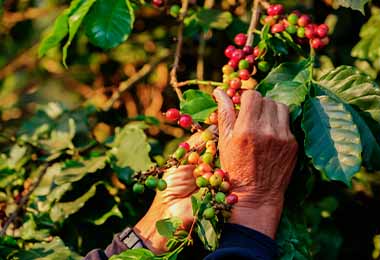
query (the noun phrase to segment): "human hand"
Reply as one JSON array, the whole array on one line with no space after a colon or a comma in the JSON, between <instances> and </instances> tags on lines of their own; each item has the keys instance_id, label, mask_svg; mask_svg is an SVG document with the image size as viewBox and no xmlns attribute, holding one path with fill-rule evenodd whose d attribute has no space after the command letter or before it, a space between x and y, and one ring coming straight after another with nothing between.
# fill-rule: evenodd
<instances>
[{"instance_id":1,"label":"human hand","mask_svg":"<svg viewBox=\"0 0 380 260\"><path fill-rule=\"evenodd\" d=\"M233 210L230 222L248 226L262 232L273 238L282 212L284 194L287 187L296 162L297 154L297 143L289 128L289 112L287 106L262 97L257 91L247 90L242 94L240 111L237 117L231 99L220 89L215 89L214 95L218 103L219 141L219 151L222 168L228 172L232 183L233 191L240 198Z\"/></svg>"}]
</instances>

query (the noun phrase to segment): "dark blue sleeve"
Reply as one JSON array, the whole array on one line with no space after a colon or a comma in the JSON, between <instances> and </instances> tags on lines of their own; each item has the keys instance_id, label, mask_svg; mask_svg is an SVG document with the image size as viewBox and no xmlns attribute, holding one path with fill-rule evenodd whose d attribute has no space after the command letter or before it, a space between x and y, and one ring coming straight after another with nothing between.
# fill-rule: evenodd
<instances>
[{"instance_id":1,"label":"dark blue sleeve","mask_svg":"<svg viewBox=\"0 0 380 260\"><path fill-rule=\"evenodd\" d=\"M220 246L217 250L206 257L205 260L228 260L226 259L253 260L260 259L267 260L276 259L278 252L276 242L267 236L261 233L249 228L240 225L234 224L226 224L223 230L220 242Z\"/></svg>"}]
</instances>

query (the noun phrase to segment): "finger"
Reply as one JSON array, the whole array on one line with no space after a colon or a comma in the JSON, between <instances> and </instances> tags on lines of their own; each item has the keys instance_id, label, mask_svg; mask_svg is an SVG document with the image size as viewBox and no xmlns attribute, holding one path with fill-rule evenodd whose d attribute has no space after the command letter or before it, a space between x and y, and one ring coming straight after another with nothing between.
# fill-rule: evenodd
<instances>
[{"instance_id":1,"label":"finger","mask_svg":"<svg viewBox=\"0 0 380 260\"><path fill-rule=\"evenodd\" d=\"M218 104L218 120L219 134L222 139L223 139L229 136L234 126L236 118L234 107L232 101L222 89L216 88L213 93L215 97Z\"/></svg>"},{"instance_id":2,"label":"finger","mask_svg":"<svg viewBox=\"0 0 380 260\"><path fill-rule=\"evenodd\" d=\"M252 90L248 90L244 91L241 97L241 105L239 114L237 120L236 124L239 128L244 126L245 125L249 124L251 127L259 119L260 115L262 112L262 101L263 99L260 93L256 91Z\"/></svg>"},{"instance_id":3,"label":"finger","mask_svg":"<svg viewBox=\"0 0 380 260\"><path fill-rule=\"evenodd\" d=\"M292 134L290 130L289 121L289 109L287 105L281 103L277 103L277 111L278 128L281 133L285 133L286 134L286 138L288 138L293 135Z\"/></svg>"},{"instance_id":4,"label":"finger","mask_svg":"<svg viewBox=\"0 0 380 260\"><path fill-rule=\"evenodd\" d=\"M276 129L278 124L277 105L274 101L268 98L264 98L263 100L264 100L262 108L262 112L261 116L259 120L267 127L274 128L272 129Z\"/></svg>"},{"instance_id":5,"label":"finger","mask_svg":"<svg viewBox=\"0 0 380 260\"><path fill-rule=\"evenodd\" d=\"M202 132L197 132L191 136L186 142L191 146L189 147L196 147L204 143L203 139L201 138ZM217 126L213 125L210 125L206 130L206 131L210 131L215 137L217 134Z\"/></svg>"}]
</instances>

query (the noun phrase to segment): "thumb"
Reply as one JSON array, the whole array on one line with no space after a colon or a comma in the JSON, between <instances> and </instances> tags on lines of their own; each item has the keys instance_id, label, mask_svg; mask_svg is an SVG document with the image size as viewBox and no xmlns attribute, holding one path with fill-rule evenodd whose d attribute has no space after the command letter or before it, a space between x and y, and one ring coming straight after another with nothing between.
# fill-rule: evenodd
<instances>
[{"instance_id":1,"label":"thumb","mask_svg":"<svg viewBox=\"0 0 380 260\"><path fill-rule=\"evenodd\" d=\"M216 88L213 93L216 100L218 104L218 118L219 136L223 139L227 137L231 133L235 123L236 117L234 108L233 104L231 100L223 90L219 88Z\"/></svg>"}]
</instances>

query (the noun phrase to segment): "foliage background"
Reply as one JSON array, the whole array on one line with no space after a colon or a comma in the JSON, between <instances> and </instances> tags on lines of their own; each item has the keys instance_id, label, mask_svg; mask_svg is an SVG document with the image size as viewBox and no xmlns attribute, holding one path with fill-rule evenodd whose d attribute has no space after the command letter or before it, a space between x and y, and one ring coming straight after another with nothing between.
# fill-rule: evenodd
<instances>
[{"instance_id":1,"label":"foliage background","mask_svg":"<svg viewBox=\"0 0 380 260\"><path fill-rule=\"evenodd\" d=\"M13 247L16 255L22 259L34 259L32 255L17 248L33 248L32 253L41 248L47 252L46 245L39 241L48 241L58 255L75 258L75 252L81 255L96 247L104 247L111 241L113 234L134 223L143 215L153 194L148 192L144 197L133 195L126 186L130 173L131 153L118 153L114 148L125 150L122 140L131 138L149 143L145 150L135 153L140 159L149 152L150 158L145 158L144 166L153 161L161 164L186 134L182 129L164 123L161 112L169 107L178 106L178 99L169 84L169 71L173 63L173 53L178 22L164 10L152 8L149 3L143 4L132 1L136 16L133 31L128 41L113 49L104 51L90 43L84 34L77 34L68 50L67 69L61 63L61 52L56 48L39 60L37 54L39 41L56 17L71 1L37 0L6 0L2 2L0 32L0 152L4 154L0 158L0 209L4 208L7 215L16 207L21 194L25 195L41 166L45 167L40 158L49 158L48 167L54 166L55 155L69 172L70 167L83 168L83 176L78 179L66 171L60 184L70 184L70 191L57 200L68 203L82 197L82 202L76 202L51 221L52 215L33 215L35 209L47 203L49 190L39 190L40 194L9 230L15 241L0 244L0 258ZM340 183L323 181L320 175L303 175L297 172L288 195L289 209L279 239L294 234L288 259L310 259L310 251L315 259L365 259L378 258L379 246L375 236L380 233L380 214L379 201L380 174L363 170L353 178L352 186L348 188ZM378 0L365 7L365 15L347 8L336 8L339 1L328 0L318 1L300 1L281 1L289 10L295 8L312 14L317 23L325 22L333 28L329 47L318 55L316 77L341 64L354 65L378 81L380 66L380 32ZM246 32L249 20L249 3L243 0L215 1L215 6L232 13L233 20L225 30L215 30L205 33L193 28L186 31L182 59L178 72L180 80L198 77L217 81L221 80L221 67L226 61L222 52L237 32ZM123 84L129 87L116 102L110 103L118 88ZM14 140L8 139L23 134L27 136L18 146L12 146ZM354 47L360 40L359 30L370 19L371 24L363 28L361 45ZM47 123L49 130L43 129L41 136L35 130ZM68 118L73 118L75 128L70 124ZM183 254L191 259L193 252ZM132 146L144 147L144 142ZM35 148L36 141L43 149ZM206 3L193 1L199 6Z\"/></svg>"}]
</instances>

